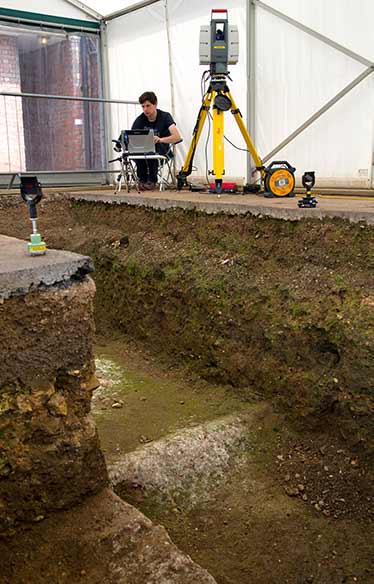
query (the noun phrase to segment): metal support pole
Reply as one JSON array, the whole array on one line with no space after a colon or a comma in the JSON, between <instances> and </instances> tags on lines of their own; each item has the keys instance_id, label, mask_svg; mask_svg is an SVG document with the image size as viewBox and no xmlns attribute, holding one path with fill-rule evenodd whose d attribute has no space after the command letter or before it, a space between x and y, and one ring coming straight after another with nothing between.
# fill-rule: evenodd
<instances>
[{"instance_id":1,"label":"metal support pole","mask_svg":"<svg viewBox=\"0 0 374 584\"><path fill-rule=\"evenodd\" d=\"M44 94L29 93L23 92L14 92L0 91L0 96L11 96L18 97L37 98L44 99L42 98L57 100L85 101L105 103L120 103L129 105L130 104L138 105L138 101L128 100L122 100L108 99L76 96Z\"/></svg>"},{"instance_id":2,"label":"metal support pole","mask_svg":"<svg viewBox=\"0 0 374 584\"><path fill-rule=\"evenodd\" d=\"M83 2L79 0L66 0L64 1L80 9L81 11L95 19L100 21L102 19L102 15L90 8Z\"/></svg>"},{"instance_id":3,"label":"metal support pole","mask_svg":"<svg viewBox=\"0 0 374 584\"><path fill-rule=\"evenodd\" d=\"M256 142L256 104L255 100L256 94L256 21L256 10L255 5L251 0L247 0L246 13L248 26L247 29L247 109L247 126L249 134L252 136L254 141ZM246 180L250 183L255 181L255 177L252 174L252 162L251 155L248 153L247 160L247 175Z\"/></svg>"},{"instance_id":4,"label":"metal support pole","mask_svg":"<svg viewBox=\"0 0 374 584\"><path fill-rule=\"evenodd\" d=\"M173 70L172 51L170 33L170 26L168 4L168 0L164 0L165 16L165 20L167 39L168 49L169 71L170 83L171 111L174 118L175 115L175 102L174 79Z\"/></svg>"},{"instance_id":5,"label":"metal support pole","mask_svg":"<svg viewBox=\"0 0 374 584\"><path fill-rule=\"evenodd\" d=\"M307 128L322 115L369 75L374 71L374 62L369 60L316 31L259 0L249 0L249 4L257 6L279 18L285 21L289 24L310 35L340 52L368 67L364 71L314 114L300 126L263 158L263 163L267 162L271 158Z\"/></svg>"},{"instance_id":6,"label":"metal support pole","mask_svg":"<svg viewBox=\"0 0 374 584\"><path fill-rule=\"evenodd\" d=\"M168 50L169 70L170 86L171 110L173 118L175 119L175 99L174 76L173 71L172 48L171 41L170 28L169 11L168 0L164 0L166 32L167 36ZM173 171L174 177L176 174L176 163L175 148L173 147L174 154L172 163L173 165Z\"/></svg>"},{"instance_id":7,"label":"metal support pole","mask_svg":"<svg viewBox=\"0 0 374 584\"><path fill-rule=\"evenodd\" d=\"M105 21L101 21L100 47L101 63L101 71L102 93L104 99L109 99L109 62L108 55L107 32L107 26ZM106 159L109 160L112 156L112 124L110 107L106 107L103 104L104 112L104 134ZM106 183L110 184L110 175L106 173Z\"/></svg>"},{"instance_id":8,"label":"metal support pole","mask_svg":"<svg viewBox=\"0 0 374 584\"><path fill-rule=\"evenodd\" d=\"M364 71L327 103L314 114L293 132L275 148L263 158L263 163L267 162L270 159L278 152L282 149L301 133L342 98L369 75L374 72L374 67L369 67Z\"/></svg>"},{"instance_id":9,"label":"metal support pole","mask_svg":"<svg viewBox=\"0 0 374 584\"><path fill-rule=\"evenodd\" d=\"M374 67L374 62L369 60L327 37L310 28L296 20L258 0L252 0L253 3L277 17L285 21L289 24L297 28L341 52L353 59L368 67Z\"/></svg>"},{"instance_id":10,"label":"metal support pole","mask_svg":"<svg viewBox=\"0 0 374 584\"><path fill-rule=\"evenodd\" d=\"M106 18L107 21L111 20L138 10L144 8L160 1L161 0L144 0L142 1L137 3L132 6L122 9L114 13L108 15Z\"/></svg>"}]
</instances>

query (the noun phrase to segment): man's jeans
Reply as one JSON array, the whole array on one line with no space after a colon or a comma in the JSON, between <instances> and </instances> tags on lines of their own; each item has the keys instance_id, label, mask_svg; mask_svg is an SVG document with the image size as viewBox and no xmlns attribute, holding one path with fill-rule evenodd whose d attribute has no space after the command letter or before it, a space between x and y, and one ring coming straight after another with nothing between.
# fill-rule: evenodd
<instances>
[{"instance_id":1,"label":"man's jeans","mask_svg":"<svg viewBox=\"0 0 374 584\"><path fill-rule=\"evenodd\" d=\"M136 160L138 178L140 183L157 183L158 164L158 160Z\"/></svg>"}]
</instances>

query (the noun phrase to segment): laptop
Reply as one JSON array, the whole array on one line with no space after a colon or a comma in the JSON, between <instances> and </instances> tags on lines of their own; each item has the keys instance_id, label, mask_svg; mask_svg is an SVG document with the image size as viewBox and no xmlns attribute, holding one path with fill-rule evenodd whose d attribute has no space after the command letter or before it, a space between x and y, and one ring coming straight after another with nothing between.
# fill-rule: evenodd
<instances>
[{"instance_id":1,"label":"laptop","mask_svg":"<svg viewBox=\"0 0 374 584\"><path fill-rule=\"evenodd\" d=\"M121 141L124 148L129 154L134 155L148 155L156 153L154 139L154 133L153 129L146 130L142 129L136 129L132 130L125 130L121 132Z\"/></svg>"}]
</instances>

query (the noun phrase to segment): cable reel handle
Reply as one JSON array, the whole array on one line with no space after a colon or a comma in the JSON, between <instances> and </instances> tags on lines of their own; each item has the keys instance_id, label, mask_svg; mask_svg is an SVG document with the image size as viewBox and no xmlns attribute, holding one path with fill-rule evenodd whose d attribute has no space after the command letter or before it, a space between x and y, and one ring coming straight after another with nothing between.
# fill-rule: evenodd
<instances>
[{"instance_id":1,"label":"cable reel handle","mask_svg":"<svg viewBox=\"0 0 374 584\"><path fill-rule=\"evenodd\" d=\"M288 161L272 161L269 166L264 170L270 170L273 166L277 165L278 166L283 166L287 168L288 168L289 171L293 173L295 172L296 168L291 165L290 165Z\"/></svg>"}]
</instances>

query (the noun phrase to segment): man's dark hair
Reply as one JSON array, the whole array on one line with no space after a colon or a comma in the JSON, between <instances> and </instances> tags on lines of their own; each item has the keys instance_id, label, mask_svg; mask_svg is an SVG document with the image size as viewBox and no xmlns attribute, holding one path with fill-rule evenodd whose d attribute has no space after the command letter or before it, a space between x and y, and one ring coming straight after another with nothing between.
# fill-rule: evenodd
<instances>
[{"instance_id":1,"label":"man's dark hair","mask_svg":"<svg viewBox=\"0 0 374 584\"><path fill-rule=\"evenodd\" d=\"M139 103L142 104L146 101L149 101L151 104L156 105L158 100L157 101L157 97L155 93L151 91L147 91L149 92L144 92L139 98Z\"/></svg>"}]
</instances>

